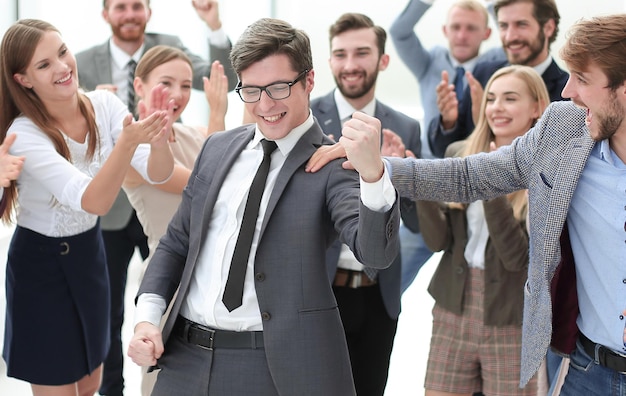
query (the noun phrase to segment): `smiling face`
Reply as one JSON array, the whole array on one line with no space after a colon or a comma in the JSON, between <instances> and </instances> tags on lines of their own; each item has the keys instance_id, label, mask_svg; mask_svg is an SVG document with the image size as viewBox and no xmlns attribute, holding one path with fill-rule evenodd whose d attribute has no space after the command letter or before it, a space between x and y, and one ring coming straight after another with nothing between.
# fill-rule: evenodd
<instances>
[{"instance_id":1,"label":"smiling face","mask_svg":"<svg viewBox=\"0 0 626 396\"><path fill-rule=\"evenodd\" d=\"M150 109L151 94L150 93L153 88L158 85L162 85L168 88L169 95L168 100L173 99L175 104L174 117L178 119L190 100L192 85L193 72L191 66L185 61L181 59L173 59L154 68L143 80L138 77L135 78L135 90L137 94Z\"/></svg>"},{"instance_id":2,"label":"smiling face","mask_svg":"<svg viewBox=\"0 0 626 396\"><path fill-rule=\"evenodd\" d=\"M133 42L142 41L146 27L151 15L151 11L145 0L108 0L106 7L102 10L102 15L105 20L111 27L114 40L122 42Z\"/></svg>"},{"instance_id":3,"label":"smiling face","mask_svg":"<svg viewBox=\"0 0 626 396\"><path fill-rule=\"evenodd\" d=\"M27 88L32 89L46 106L76 97L78 86L76 60L63 41L59 33L55 31L46 31L42 36L24 73L16 73L13 77L18 83Z\"/></svg>"},{"instance_id":4,"label":"smiling face","mask_svg":"<svg viewBox=\"0 0 626 396\"><path fill-rule=\"evenodd\" d=\"M542 62L547 58L549 51L547 38L552 36L555 29L555 25L552 19L548 20L542 28L533 15L534 4L528 2L520 2L501 7L498 11L497 17L499 32L503 47L507 55L508 61L512 64L519 64L529 66L536 66Z\"/></svg>"},{"instance_id":5,"label":"smiling face","mask_svg":"<svg viewBox=\"0 0 626 396\"><path fill-rule=\"evenodd\" d=\"M305 122L309 115L309 97L314 85L314 71L310 70L303 79L292 86L290 96L284 99L276 100L269 97L266 92L262 92L259 101L252 103L245 103L246 110L254 120L265 137L271 140L281 139L288 135L291 130ZM292 82L303 70L294 70L288 56L281 54L269 56L252 64L239 73L242 87L252 86L261 87L280 82Z\"/></svg>"},{"instance_id":6,"label":"smiling face","mask_svg":"<svg viewBox=\"0 0 626 396\"><path fill-rule=\"evenodd\" d=\"M517 137L522 135L531 128L535 120L539 118L540 114L539 104L533 97L526 83L518 77L512 74L506 74L492 81L486 93L486 100L485 115L489 126L495 137L496 146L508 145Z\"/></svg>"},{"instance_id":7,"label":"smiling face","mask_svg":"<svg viewBox=\"0 0 626 396\"><path fill-rule=\"evenodd\" d=\"M379 55L376 35L371 28L349 30L335 36L331 41L331 55L329 62L334 79L339 90L348 99L363 99L364 105L373 99L378 72L386 69L388 62L388 55ZM357 108L362 108L360 104Z\"/></svg>"},{"instance_id":8,"label":"smiling face","mask_svg":"<svg viewBox=\"0 0 626 396\"><path fill-rule=\"evenodd\" d=\"M570 76L562 93L563 98L569 98L578 106L587 111L586 123L593 139L597 141L611 138L618 132L622 134L626 133L626 126L624 121L626 114L626 89L624 83L612 90L608 86L609 81L607 77L598 66L592 63L584 70L577 70L570 64Z\"/></svg>"},{"instance_id":9,"label":"smiling face","mask_svg":"<svg viewBox=\"0 0 626 396\"><path fill-rule=\"evenodd\" d=\"M443 29L444 34L448 41L450 53L459 63L463 63L477 56L479 52L481 44L484 40L488 39L492 30L488 27L486 18L481 12L467 9L457 6L453 6L449 12L447 22Z\"/></svg>"}]
</instances>

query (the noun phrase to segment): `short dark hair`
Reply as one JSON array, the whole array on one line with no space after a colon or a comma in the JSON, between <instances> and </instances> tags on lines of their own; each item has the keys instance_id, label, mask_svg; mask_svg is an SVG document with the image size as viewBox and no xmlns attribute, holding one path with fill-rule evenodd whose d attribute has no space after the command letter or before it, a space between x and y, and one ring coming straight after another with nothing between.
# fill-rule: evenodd
<instances>
[{"instance_id":1,"label":"short dark hair","mask_svg":"<svg viewBox=\"0 0 626 396\"><path fill-rule=\"evenodd\" d=\"M240 76L242 72L253 64L273 55L283 54L289 58L293 70L299 73L305 70L312 70L313 66L310 39L304 31L293 27L289 23L282 20L270 18L262 18L247 27L233 47L230 56L232 65L236 73Z\"/></svg>"},{"instance_id":2,"label":"short dark hair","mask_svg":"<svg viewBox=\"0 0 626 396\"><path fill-rule=\"evenodd\" d=\"M494 5L494 10L497 17L499 10L503 7L518 3L529 3L533 4L533 16L542 29L545 24L546 24L548 20L553 19L555 23L555 29L551 37L548 38L548 45L552 44L556 39L559 30L560 16L557 6L554 0L497 0Z\"/></svg>"},{"instance_id":3,"label":"short dark hair","mask_svg":"<svg viewBox=\"0 0 626 396\"><path fill-rule=\"evenodd\" d=\"M367 28L371 28L375 33L377 40L377 45L379 52L379 57L385 53L385 47L387 35L385 30L382 27L375 25L371 18L363 14L357 13L345 13L339 17L335 23L329 28L329 39L332 43L333 38L347 31Z\"/></svg>"}]
</instances>

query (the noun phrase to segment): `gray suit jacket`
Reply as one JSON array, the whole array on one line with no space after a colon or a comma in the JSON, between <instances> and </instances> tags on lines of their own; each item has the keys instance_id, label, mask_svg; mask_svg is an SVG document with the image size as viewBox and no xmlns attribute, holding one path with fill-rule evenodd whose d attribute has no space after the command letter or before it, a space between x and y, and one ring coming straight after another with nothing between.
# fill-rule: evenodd
<instances>
[{"instance_id":1,"label":"gray suit jacket","mask_svg":"<svg viewBox=\"0 0 626 396\"><path fill-rule=\"evenodd\" d=\"M109 46L109 39L105 43L95 46L76 54L76 58L78 67L79 83L86 91L94 90L98 84L112 84L111 62L112 62ZM151 33L145 33L144 52L157 45L166 45L178 48L187 54L193 62L193 88L203 90L202 76L210 76L211 62L204 59L192 53L186 48L178 37L170 35ZM101 217L101 226L103 230L119 230L126 226L132 215L133 209L124 191L120 190L117 198L108 214ZM236 86L238 79L233 69L229 57L231 48L230 43L227 49L209 45L212 60L219 60L224 66L229 83L229 90Z\"/></svg>"},{"instance_id":2,"label":"gray suit jacket","mask_svg":"<svg viewBox=\"0 0 626 396\"><path fill-rule=\"evenodd\" d=\"M408 149L419 155L421 149L420 132L420 127L417 121L377 101L374 116L380 120L383 128L391 129L400 136ZM401 258L399 254L390 267L378 273L378 277L382 296L388 315L393 319L397 319L400 312L400 302ZM325 134L332 134L337 142L341 135L342 126L339 117L333 91L324 96L311 101L311 109L321 126ZM414 230L418 230L417 219L414 202L407 199L401 199L401 214L405 224ZM337 241L329 250L327 257L328 270L330 279L334 279L341 248L341 244Z\"/></svg>"},{"instance_id":3,"label":"gray suit jacket","mask_svg":"<svg viewBox=\"0 0 626 396\"><path fill-rule=\"evenodd\" d=\"M461 159L447 159L435 161L415 161L390 158L394 185L401 195L423 200L468 202L488 199L521 189L529 189L530 257L528 279L525 288L520 385L525 385L539 367L550 344L560 343L561 351L569 353L573 350L577 334L575 322L578 313L575 278L554 286L564 287L551 296L551 287L556 280L572 274L573 264L565 224L570 203L580 177L594 144L585 125L585 112L570 102L554 102L548 108L541 119L533 129L508 146L491 153L472 156Z\"/></svg>"},{"instance_id":4,"label":"gray suit jacket","mask_svg":"<svg viewBox=\"0 0 626 396\"><path fill-rule=\"evenodd\" d=\"M399 210L397 203L386 213L372 212L360 203L358 174L342 169L340 160L332 162L316 173L305 173L304 165L319 145L331 143L316 123L300 139L284 163L270 197L262 227L255 259L255 287L263 322L265 350L270 372L279 393L287 395L317 395L342 396L355 394L346 342L337 306L325 268L325 251L338 235L364 262L379 268L389 266L398 253ZM215 202L222 185L231 167L254 134L255 125L245 125L232 130L215 134L208 138L198 158L179 208L160 243L145 274L138 293L155 293L170 301L179 286L179 291L163 331L164 342L169 336L183 300L186 296L202 244L205 240Z\"/></svg>"}]
</instances>

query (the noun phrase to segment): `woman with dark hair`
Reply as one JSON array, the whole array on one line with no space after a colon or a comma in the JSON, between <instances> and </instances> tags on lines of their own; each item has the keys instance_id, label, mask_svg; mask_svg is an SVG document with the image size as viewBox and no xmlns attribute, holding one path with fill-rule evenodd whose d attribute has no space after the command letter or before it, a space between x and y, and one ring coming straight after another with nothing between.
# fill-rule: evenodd
<instances>
[{"instance_id":1,"label":"woman with dark hair","mask_svg":"<svg viewBox=\"0 0 626 396\"><path fill-rule=\"evenodd\" d=\"M92 395L98 390L101 374L101 366L109 347L109 290L105 258L97 216L107 213L119 191L126 171L131 165L147 179L157 183L167 180L172 172L173 160L167 143L173 110L164 88L154 92L159 109L141 121L135 122L125 106L117 97L107 91L81 92L78 87L76 62L57 29L48 23L40 20L20 20L10 27L3 37L0 52L0 140L15 139L9 154L24 158L22 173L3 192L4 210L1 215L5 222L11 221L15 210L17 224L8 252L6 283L7 305L3 356L7 364L7 375L30 383L34 395Z\"/></svg>"}]
</instances>

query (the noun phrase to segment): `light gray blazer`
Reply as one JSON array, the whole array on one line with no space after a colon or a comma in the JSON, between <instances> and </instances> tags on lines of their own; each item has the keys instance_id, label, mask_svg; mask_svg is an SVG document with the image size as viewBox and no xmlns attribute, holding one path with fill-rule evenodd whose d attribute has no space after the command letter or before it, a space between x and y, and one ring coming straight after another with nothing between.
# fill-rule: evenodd
<instances>
[{"instance_id":1,"label":"light gray blazer","mask_svg":"<svg viewBox=\"0 0 626 396\"><path fill-rule=\"evenodd\" d=\"M520 385L525 385L539 367L550 344L553 330L570 338L568 348L572 348L571 340L575 340L577 332L575 325L577 306L567 306L574 314L567 323L553 322L553 313L563 312L563 306L569 302L562 293L552 302L550 287L557 268L561 271L567 266L567 248L562 249L560 238L563 232L570 203L580 177L594 144L584 123L585 112L570 102L554 102L548 108L536 126L509 146L502 148L495 152L462 158L434 160L388 159L392 168L393 182L400 195L422 200L467 202L488 199L521 189L529 189L530 244L528 280L525 287ZM575 282L569 282L569 290L576 287ZM552 343L561 341L555 338Z\"/></svg>"},{"instance_id":2,"label":"light gray blazer","mask_svg":"<svg viewBox=\"0 0 626 396\"><path fill-rule=\"evenodd\" d=\"M87 91L94 90L98 84L112 84L111 62L112 62L109 46L109 39L104 43L90 48L76 54L80 87ZM144 52L157 45L167 45L180 49L191 59L193 66L193 88L203 90L203 76L209 76L212 62L204 59L192 53L186 48L178 37L170 35L151 33L145 33ZM126 226L132 215L133 209L124 191L120 190L117 198L108 214L101 217L101 226L103 230L119 230ZM238 79L229 59L231 47L230 42L228 48L221 48L209 44L210 53L212 60L219 60L224 66L229 83L229 91L236 86Z\"/></svg>"},{"instance_id":3,"label":"light gray blazer","mask_svg":"<svg viewBox=\"0 0 626 396\"><path fill-rule=\"evenodd\" d=\"M316 123L300 139L287 158L279 174L270 198L262 227L255 259L255 287L263 322L265 350L269 368L278 392L285 395L312 395L343 396L355 394L348 352L342 324L325 265L325 252L338 235L342 242L348 244L359 258L372 267L383 268L391 264L399 250L398 231L400 222L398 203L385 213L372 212L360 203L358 174L342 169L340 160L333 161L317 173L306 173L303 166L320 145L332 143ZM163 330L163 337L166 342L183 301L186 296L202 244L205 240L215 202L222 185L231 167L254 134L255 126L250 123L232 130L215 134L208 138L198 158L181 202L146 271L138 293L155 293L170 301L179 285L180 289Z\"/></svg>"}]
</instances>

